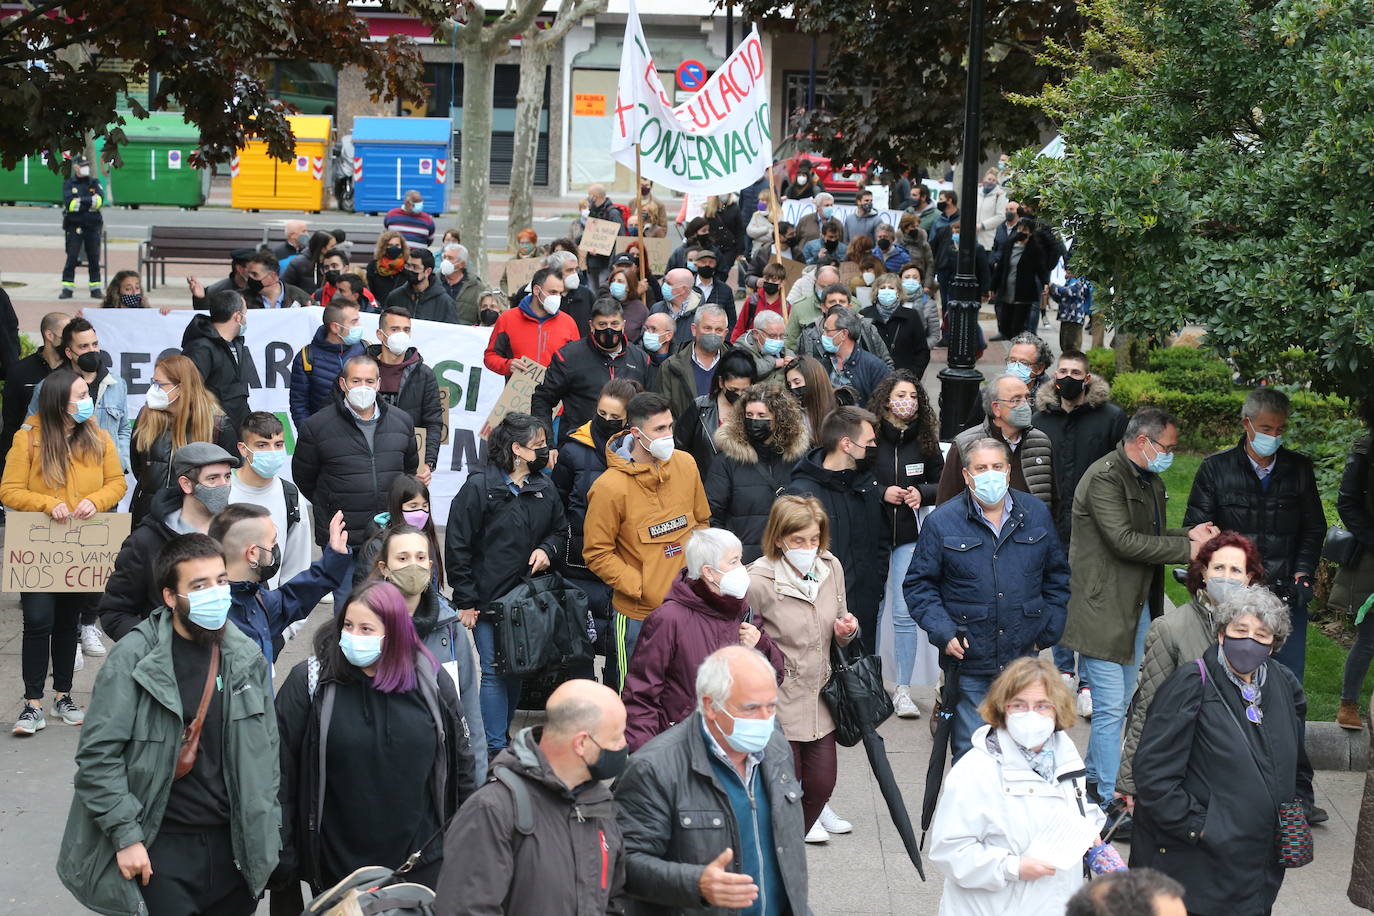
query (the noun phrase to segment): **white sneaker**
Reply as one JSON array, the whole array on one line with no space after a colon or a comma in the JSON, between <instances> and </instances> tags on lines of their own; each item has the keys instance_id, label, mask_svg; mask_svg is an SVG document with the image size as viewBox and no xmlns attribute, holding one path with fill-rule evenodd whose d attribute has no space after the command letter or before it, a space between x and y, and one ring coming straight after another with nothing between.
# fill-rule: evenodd
<instances>
[{"instance_id":1,"label":"white sneaker","mask_svg":"<svg viewBox=\"0 0 1374 916\"><path fill-rule=\"evenodd\" d=\"M853 831L852 823L838 816L827 803L818 818L817 823L828 834L847 834Z\"/></svg>"},{"instance_id":2,"label":"white sneaker","mask_svg":"<svg viewBox=\"0 0 1374 916\"><path fill-rule=\"evenodd\" d=\"M94 657L101 657L106 655L107 651L103 644L98 627L94 625L83 625L80 629L79 646L83 655Z\"/></svg>"},{"instance_id":3,"label":"white sneaker","mask_svg":"<svg viewBox=\"0 0 1374 916\"><path fill-rule=\"evenodd\" d=\"M1077 691L1076 710L1078 715L1084 718L1091 718L1093 714L1092 696L1089 688L1085 687Z\"/></svg>"},{"instance_id":4,"label":"white sneaker","mask_svg":"<svg viewBox=\"0 0 1374 916\"><path fill-rule=\"evenodd\" d=\"M78 646L75 653L74 671L81 671L84 667L84 656L80 646Z\"/></svg>"},{"instance_id":5,"label":"white sneaker","mask_svg":"<svg viewBox=\"0 0 1374 916\"><path fill-rule=\"evenodd\" d=\"M324 604L328 604L332 605L334 602L334 596L332 592L329 592L324 595L320 602L320 603Z\"/></svg>"},{"instance_id":6,"label":"white sneaker","mask_svg":"<svg viewBox=\"0 0 1374 916\"><path fill-rule=\"evenodd\" d=\"M805 837L805 842L811 844L822 844L827 843L830 837L828 833L821 823L821 819L818 819Z\"/></svg>"},{"instance_id":7,"label":"white sneaker","mask_svg":"<svg viewBox=\"0 0 1374 916\"><path fill-rule=\"evenodd\" d=\"M893 698L895 713L898 718L915 719L920 717L920 710L909 694L909 686L899 685L894 693Z\"/></svg>"}]
</instances>

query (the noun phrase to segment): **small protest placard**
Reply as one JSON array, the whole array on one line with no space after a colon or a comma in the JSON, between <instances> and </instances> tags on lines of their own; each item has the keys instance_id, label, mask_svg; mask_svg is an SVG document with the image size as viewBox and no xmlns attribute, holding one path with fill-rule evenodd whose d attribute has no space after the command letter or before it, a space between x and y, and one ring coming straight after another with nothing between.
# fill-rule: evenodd
<instances>
[{"instance_id":1,"label":"small protest placard","mask_svg":"<svg viewBox=\"0 0 1374 916\"><path fill-rule=\"evenodd\" d=\"M803 262L787 258L781 258L780 262L785 271L785 283L789 289L803 274L805 265Z\"/></svg>"},{"instance_id":2,"label":"small protest placard","mask_svg":"<svg viewBox=\"0 0 1374 916\"><path fill-rule=\"evenodd\" d=\"M673 251L674 245L672 240L665 237L661 238L649 237L642 238L626 236L619 236L617 240L616 251L621 252L629 250L631 245L639 244L643 246L650 272L662 274L665 270L667 261ZM639 259L636 254L636 265Z\"/></svg>"},{"instance_id":3,"label":"small protest placard","mask_svg":"<svg viewBox=\"0 0 1374 916\"><path fill-rule=\"evenodd\" d=\"M845 260L839 264L839 268L840 282L847 286L853 286L855 282L860 280L862 276L862 272L859 265L854 262Z\"/></svg>"},{"instance_id":4,"label":"small protest placard","mask_svg":"<svg viewBox=\"0 0 1374 916\"><path fill-rule=\"evenodd\" d=\"M498 398L481 431L481 438L486 439L490 433L504 418L507 414L514 411L525 412L530 411L532 395L544 377L546 368L525 356L511 363L511 372L508 382Z\"/></svg>"},{"instance_id":5,"label":"small protest placard","mask_svg":"<svg viewBox=\"0 0 1374 916\"><path fill-rule=\"evenodd\" d=\"M586 222L580 245L581 250L587 254L605 256L609 257L615 250L616 239L622 227L616 222L589 217Z\"/></svg>"},{"instance_id":6,"label":"small protest placard","mask_svg":"<svg viewBox=\"0 0 1374 916\"><path fill-rule=\"evenodd\" d=\"M524 258L507 261L505 267L505 281L507 294L512 296L520 289L529 283L533 276L543 265L543 258Z\"/></svg>"},{"instance_id":7,"label":"small protest placard","mask_svg":"<svg viewBox=\"0 0 1374 916\"><path fill-rule=\"evenodd\" d=\"M85 520L72 518L59 522L42 512L7 512L5 536L4 592L46 592L69 593L102 592L112 571L118 551L130 532L131 516L127 513L98 513Z\"/></svg>"}]
</instances>

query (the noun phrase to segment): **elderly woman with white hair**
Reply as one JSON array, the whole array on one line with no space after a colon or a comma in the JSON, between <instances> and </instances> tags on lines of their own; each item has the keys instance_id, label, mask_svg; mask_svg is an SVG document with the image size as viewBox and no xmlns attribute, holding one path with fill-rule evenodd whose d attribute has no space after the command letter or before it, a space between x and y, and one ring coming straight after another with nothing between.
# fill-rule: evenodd
<instances>
[{"instance_id":1,"label":"elderly woman with white hair","mask_svg":"<svg viewBox=\"0 0 1374 916\"><path fill-rule=\"evenodd\" d=\"M648 616L641 631L621 695L627 711L626 737L632 751L691 714L696 702L694 691L698 668L715 650L734 644L756 649L769 659L781 679L783 654L771 637L754 624L745 596L750 583L748 570L742 563L742 544L735 534L719 527L695 530L685 546L685 570L678 575L663 603Z\"/></svg>"},{"instance_id":2,"label":"elderly woman with white hair","mask_svg":"<svg viewBox=\"0 0 1374 916\"><path fill-rule=\"evenodd\" d=\"M1200 659L1180 667L1159 690L1149 708L1133 763L1136 783L1135 821L1130 866L1157 868L1184 884L1187 911L1197 915L1257 916L1270 913L1283 880L1278 833L1281 809L1308 808L1313 802L1312 769L1304 751L1306 696L1300 683L1287 667L1270 659L1292 631L1287 604L1266 589L1256 586L1237 591L1213 610L1215 642Z\"/></svg>"}]
</instances>

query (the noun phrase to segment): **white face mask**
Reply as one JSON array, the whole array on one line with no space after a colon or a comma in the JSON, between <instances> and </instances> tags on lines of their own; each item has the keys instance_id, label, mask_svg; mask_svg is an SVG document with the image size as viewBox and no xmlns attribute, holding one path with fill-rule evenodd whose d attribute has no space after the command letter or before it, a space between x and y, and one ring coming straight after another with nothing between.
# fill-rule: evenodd
<instances>
[{"instance_id":1,"label":"white face mask","mask_svg":"<svg viewBox=\"0 0 1374 916\"><path fill-rule=\"evenodd\" d=\"M565 289L568 291L576 291L580 286L580 277L578 273L574 272L563 278Z\"/></svg>"},{"instance_id":2,"label":"white face mask","mask_svg":"<svg viewBox=\"0 0 1374 916\"><path fill-rule=\"evenodd\" d=\"M155 410L163 410L167 409L171 402L171 398L166 391L158 387L150 387L145 397L145 401L148 407Z\"/></svg>"},{"instance_id":3,"label":"white face mask","mask_svg":"<svg viewBox=\"0 0 1374 916\"><path fill-rule=\"evenodd\" d=\"M561 296L558 294L550 294L545 297L542 303L542 308L550 315L558 314L557 313L561 307Z\"/></svg>"},{"instance_id":4,"label":"white face mask","mask_svg":"<svg viewBox=\"0 0 1374 916\"><path fill-rule=\"evenodd\" d=\"M438 266L438 271L440 275L446 277L452 274L456 268L452 262L446 259L440 259Z\"/></svg>"},{"instance_id":5,"label":"white face mask","mask_svg":"<svg viewBox=\"0 0 1374 916\"><path fill-rule=\"evenodd\" d=\"M862 274L863 281L866 286L870 286L875 282L876 276L874 272L870 271L867 271Z\"/></svg>"},{"instance_id":6,"label":"white face mask","mask_svg":"<svg viewBox=\"0 0 1374 916\"><path fill-rule=\"evenodd\" d=\"M397 331L386 338L386 346L394 355L401 356L405 354L411 345L411 337L406 331Z\"/></svg>"},{"instance_id":7,"label":"white face mask","mask_svg":"<svg viewBox=\"0 0 1374 916\"><path fill-rule=\"evenodd\" d=\"M648 441L646 447L652 457L661 462L667 462L673 455L675 448L674 438L671 435ZM640 442L645 441L641 435Z\"/></svg>"},{"instance_id":8,"label":"white face mask","mask_svg":"<svg viewBox=\"0 0 1374 916\"><path fill-rule=\"evenodd\" d=\"M351 389L347 393L347 400L356 410L367 410L375 404L377 396L377 389L364 385L360 385Z\"/></svg>"},{"instance_id":9,"label":"white face mask","mask_svg":"<svg viewBox=\"0 0 1374 916\"><path fill-rule=\"evenodd\" d=\"M1006 729L1016 743L1029 750L1040 748L1053 735L1055 728L1054 718L1044 716L1032 710L1022 712L1012 713L1007 716Z\"/></svg>"},{"instance_id":10,"label":"white face mask","mask_svg":"<svg viewBox=\"0 0 1374 916\"><path fill-rule=\"evenodd\" d=\"M736 599L743 598L747 592L750 582L747 566L740 565L723 574L718 584L719 589L723 595Z\"/></svg>"},{"instance_id":11,"label":"white face mask","mask_svg":"<svg viewBox=\"0 0 1374 916\"><path fill-rule=\"evenodd\" d=\"M804 575L810 572L818 555L818 548L791 548L784 551L785 557L796 569Z\"/></svg>"}]
</instances>

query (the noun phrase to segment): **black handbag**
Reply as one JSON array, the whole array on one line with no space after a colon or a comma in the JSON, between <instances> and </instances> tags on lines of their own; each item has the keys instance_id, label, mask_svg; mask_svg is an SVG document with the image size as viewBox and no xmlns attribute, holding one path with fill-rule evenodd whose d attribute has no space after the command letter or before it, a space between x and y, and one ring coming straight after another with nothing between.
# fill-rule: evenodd
<instances>
[{"instance_id":1,"label":"black handbag","mask_svg":"<svg viewBox=\"0 0 1374 916\"><path fill-rule=\"evenodd\" d=\"M852 747L861 741L865 732L874 730L894 714L894 705L884 686L880 658L862 653L858 638L843 648L836 642L832 642L831 650L832 668L831 677L821 690L821 696L831 711L836 725L836 740L841 746Z\"/></svg>"},{"instance_id":2,"label":"black handbag","mask_svg":"<svg viewBox=\"0 0 1374 916\"><path fill-rule=\"evenodd\" d=\"M502 674L521 676L534 674L550 666L592 657L591 645L586 633L587 601L580 589L569 586L558 572L549 572L527 578L504 595L490 603L483 613L484 619L496 625L496 666Z\"/></svg>"},{"instance_id":3,"label":"black handbag","mask_svg":"<svg viewBox=\"0 0 1374 916\"><path fill-rule=\"evenodd\" d=\"M1333 525L1328 528L1322 548L1321 557L1334 565L1342 567L1352 565L1359 559L1361 552L1361 545L1352 533L1340 525Z\"/></svg>"}]
</instances>

